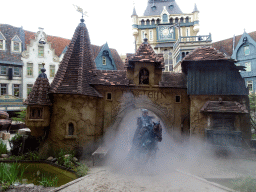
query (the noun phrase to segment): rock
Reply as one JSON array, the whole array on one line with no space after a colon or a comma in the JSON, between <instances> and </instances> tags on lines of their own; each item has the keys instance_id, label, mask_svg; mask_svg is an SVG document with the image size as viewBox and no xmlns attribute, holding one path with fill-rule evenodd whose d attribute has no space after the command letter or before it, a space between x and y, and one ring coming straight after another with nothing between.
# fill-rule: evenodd
<instances>
[{"instance_id":1,"label":"rock","mask_svg":"<svg viewBox=\"0 0 256 192\"><path fill-rule=\"evenodd\" d=\"M52 161L54 158L51 156L46 159L48 161Z\"/></svg>"},{"instance_id":2,"label":"rock","mask_svg":"<svg viewBox=\"0 0 256 192\"><path fill-rule=\"evenodd\" d=\"M10 156L7 154L1 154L1 158L8 158Z\"/></svg>"},{"instance_id":3,"label":"rock","mask_svg":"<svg viewBox=\"0 0 256 192\"><path fill-rule=\"evenodd\" d=\"M5 140L9 140L10 138L10 133L2 133L2 139Z\"/></svg>"},{"instance_id":4,"label":"rock","mask_svg":"<svg viewBox=\"0 0 256 192\"><path fill-rule=\"evenodd\" d=\"M23 128L18 130L18 134L23 135L30 135L31 134L31 130L28 128Z\"/></svg>"},{"instance_id":5,"label":"rock","mask_svg":"<svg viewBox=\"0 0 256 192\"><path fill-rule=\"evenodd\" d=\"M27 184L26 187L31 188L32 188L36 185L32 184Z\"/></svg>"},{"instance_id":6,"label":"rock","mask_svg":"<svg viewBox=\"0 0 256 192\"><path fill-rule=\"evenodd\" d=\"M73 157L73 161L76 162L79 160L75 157Z\"/></svg>"}]
</instances>

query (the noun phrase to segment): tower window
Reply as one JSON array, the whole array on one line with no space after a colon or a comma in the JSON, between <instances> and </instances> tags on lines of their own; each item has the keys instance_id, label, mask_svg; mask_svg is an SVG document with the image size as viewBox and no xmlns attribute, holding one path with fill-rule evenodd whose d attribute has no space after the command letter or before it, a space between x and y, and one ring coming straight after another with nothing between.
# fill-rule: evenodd
<instances>
[{"instance_id":1,"label":"tower window","mask_svg":"<svg viewBox=\"0 0 256 192\"><path fill-rule=\"evenodd\" d=\"M253 90L253 81L247 81L247 87L249 90L249 92L252 92Z\"/></svg>"},{"instance_id":2,"label":"tower window","mask_svg":"<svg viewBox=\"0 0 256 192\"><path fill-rule=\"evenodd\" d=\"M68 135L74 135L74 124L73 123L69 123L68 128Z\"/></svg>"},{"instance_id":3,"label":"tower window","mask_svg":"<svg viewBox=\"0 0 256 192\"><path fill-rule=\"evenodd\" d=\"M173 18L170 18L170 24L173 24Z\"/></svg>"},{"instance_id":4,"label":"tower window","mask_svg":"<svg viewBox=\"0 0 256 192\"><path fill-rule=\"evenodd\" d=\"M112 93L107 93L106 98L108 100L112 100Z\"/></svg>"},{"instance_id":5,"label":"tower window","mask_svg":"<svg viewBox=\"0 0 256 192\"><path fill-rule=\"evenodd\" d=\"M141 25L145 25L145 21L143 20L141 20Z\"/></svg>"},{"instance_id":6,"label":"tower window","mask_svg":"<svg viewBox=\"0 0 256 192\"><path fill-rule=\"evenodd\" d=\"M30 119L43 119L43 108L41 107L31 107L30 110Z\"/></svg>"}]
</instances>

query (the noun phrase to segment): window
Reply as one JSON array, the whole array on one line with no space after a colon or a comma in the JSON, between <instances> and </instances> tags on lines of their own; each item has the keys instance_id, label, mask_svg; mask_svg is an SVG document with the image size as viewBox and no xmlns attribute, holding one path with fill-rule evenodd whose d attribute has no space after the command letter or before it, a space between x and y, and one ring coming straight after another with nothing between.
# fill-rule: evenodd
<instances>
[{"instance_id":1,"label":"window","mask_svg":"<svg viewBox=\"0 0 256 192\"><path fill-rule=\"evenodd\" d=\"M188 28L186 28L186 36L190 36L190 29Z\"/></svg>"},{"instance_id":2,"label":"window","mask_svg":"<svg viewBox=\"0 0 256 192\"><path fill-rule=\"evenodd\" d=\"M27 63L27 76L33 76L33 63Z\"/></svg>"},{"instance_id":3,"label":"window","mask_svg":"<svg viewBox=\"0 0 256 192\"><path fill-rule=\"evenodd\" d=\"M150 25L150 20L148 20L150 19L146 20L146 25Z\"/></svg>"},{"instance_id":4,"label":"window","mask_svg":"<svg viewBox=\"0 0 256 192\"><path fill-rule=\"evenodd\" d=\"M54 77L55 75L55 65L50 65L50 77Z\"/></svg>"},{"instance_id":5,"label":"window","mask_svg":"<svg viewBox=\"0 0 256 192\"><path fill-rule=\"evenodd\" d=\"M153 31L151 31L153 30L149 31L149 40L152 41L153 41Z\"/></svg>"},{"instance_id":6,"label":"window","mask_svg":"<svg viewBox=\"0 0 256 192\"><path fill-rule=\"evenodd\" d=\"M19 97L20 95L20 85L18 84L14 84L13 87L13 94L15 97Z\"/></svg>"},{"instance_id":7,"label":"window","mask_svg":"<svg viewBox=\"0 0 256 192\"><path fill-rule=\"evenodd\" d=\"M108 97L105 99L109 100L112 100L112 93L107 93L106 97Z\"/></svg>"},{"instance_id":8,"label":"window","mask_svg":"<svg viewBox=\"0 0 256 192\"><path fill-rule=\"evenodd\" d=\"M178 23L179 19L177 18L175 18L175 23Z\"/></svg>"},{"instance_id":9,"label":"window","mask_svg":"<svg viewBox=\"0 0 256 192\"><path fill-rule=\"evenodd\" d=\"M0 50L3 50L4 48L4 40L0 40Z\"/></svg>"},{"instance_id":10,"label":"window","mask_svg":"<svg viewBox=\"0 0 256 192\"><path fill-rule=\"evenodd\" d=\"M250 55L250 50L249 46L244 46L244 54L246 55Z\"/></svg>"},{"instance_id":11,"label":"window","mask_svg":"<svg viewBox=\"0 0 256 192\"><path fill-rule=\"evenodd\" d=\"M142 31L141 37L143 41L146 37L146 32L144 31Z\"/></svg>"},{"instance_id":12,"label":"window","mask_svg":"<svg viewBox=\"0 0 256 192\"><path fill-rule=\"evenodd\" d=\"M5 41L6 39L1 32L0 30L0 50L5 50Z\"/></svg>"},{"instance_id":13,"label":"window","mask_svg":"<svg viewBox=\"0 0 256 192\"><path fill-rule=\"evenodd\" d=\"M21 42L22 42L18 36L16 35L15 35L11 42L11 48L12 52L21 52Z\"/></svg>"},{"instance_id":14,"label":"window","mask_svg":"<svg viewBox=\"0 0 256 192\"><path fill-rule=\"evenodd\" d=\"M185 20L186 23L189 23L189 17L186 17Z\"/></svg>"},{"instance_id":15,"label":"window","mask_svg":"<svg viewBox=\"0 0 256 192\"><path fill-rule=\"evenodd\" d=\"M102 65L106 65L106 57L104 55L102 58Z\"/></svg>"},{"instance_id":16,"label":"window","mask_svg":"<svg viewBox=\"0 0 256 192\"><path fill-rule=\"evenodd\" d=\"M7 84L0 84L1 90L1 95L7 95Z\"/></svg>"},{"instance_id":17,"label":"window","mask_svg":"<svg viewBox=\"0 0 256 192\"><path fill-rule=\"evenodd\" d=\"M182 16L180 19L180 23L184 23L184 18Z\"/></svg>"},{"instance_id":18,"label":"window","mask_svg":"<svg viewBox=\"0 0 256 192\"><path fill-rule=\"evenodd\" d=\"M175 96L175 102L177 103L181 103L181 96Z\"/></svg>"},{"instance_id":19,"label":"window","mask_svg":"<svg viewBox=\"0 0 256 192\"><path fill-rule=\"evenodd\" d=\"M20 68L18 67L14 67L13 75L16 76L20 76Z\"/></svg>"},{"instance_id":20,"label":"window","mask_svg":"<svg viewBox=\"0 0 256 192\"><path fill-rule=\"evenodd\" d=\"M42 68L44 68L43 64L39 64L38 67L38 74L39 74L43 73L41 71Z\"/></svg>"},{"instance_id":21,"label":"window","mask_svg":"<svg viewBox=\"0 0 256 192\"><path fill-rule=\"evenodd\" d=\"M34 84L27 84L27 97L32 90L33 86L33 85Z\"/></svg>"},{"instance_id":22,"label":"window","mask_svg":"<svg viewBox=\"0 0 256 192\"><path fill-rule=\"evenodd\" d=\"M163 23L167 23L168 21L168 15L167 14L163 14L162 19L163 19Z\"/></svg>"},{"instance_id":23,"label":"window","mask_svg":"<svg viewBox=\"0 0 256 192\"><path fill-rule=\"evenodd\" d=\"M173 22L173 18L170 19L170 23L172 26Z\"/></svg>"},{"instance_id":24,"label":"window","mask_svg":"<svg viewBox=\"0 0 256 192\"><path fill-rule=\"evenodd\" d=\"M69 123L68 128L68 135L74 135L74 124L73 123Z\"/></svg>"},{"instance_id":25,"label":"window","mask_svg":"<svg viewBox=\"0 0 256 192\"><path fill-rule=\"evenodd\" d=\"M155 20L153 19L152 18L151 25L155 25Z\"/></svg>"},{"instance_id":26,"label":"window","mask_svg":"<svg viewBox=\"0 0 256 192\"><path fill-rule=\"evenodd\" d=\"M247 62L246 64L245 62L246 71L249 72L251 71L251 62Z\"/></svg>"},{"instance_id":27,"label":"window","mask_svg":"<svg viewBox=\"0 0 256 192\"><path fill-rule=\"evenodd\" d=\"M30 110L30 119L43 119L43 108L41 107L31 107Z\"/></svg>"},{"instance_id":28,"label":"window","mask_svg":"<svg viewBox=\"0 0 256 192\"><path fill-rule=\"evenodd\" d=\"M148 70L144 68L145 69L141 69L139 73L139 84L143 84L148 85L149 83L149 71Z\"/></svg>"},{"instance_id":29,"label":"window","mask_svg":"<svg viewBox=\"0 0 256 192\"><path fill-rule=\"evenodd\" d=\"M250 93L251 92L253 91L253 81L247 81L247 87Z\"/></svg>"},{"instance_id":30,"label":"window","mask_svg":"<svg viewBox=\"0 0 256 192\"><path fill-rule=\"evenodd\" d=\"M44 47L42 46L38 46L38 56L40 57L44 57Z\"/></svg>"},{"instance_id":31,"label":"window","mask_svg":"<svg viewBox=\"0 0 256 192\"><path fill-rule=\"evenodd\" d=\"M145 25L145 21L143 20L141 20L141 25Z\"/></svg>"},{"instance_id":32,"label":"window","mask_svg":"<svg viewBox=\"0 0 256 192\"><path fill-rule=\"evenodd\" d=\"M0 75L7 75L7 66L0 66L1 68Z\"/></svg>"},{"instance_id":33,"label":"window","mask_svg":"<svg viewBox=\"0 0 256 192\"><path fill-rule=\"evenodd\" d=\"M175 5L170 5L169 8L171 10L173 10L174 6Z\"/></svg>"}]
</instances>

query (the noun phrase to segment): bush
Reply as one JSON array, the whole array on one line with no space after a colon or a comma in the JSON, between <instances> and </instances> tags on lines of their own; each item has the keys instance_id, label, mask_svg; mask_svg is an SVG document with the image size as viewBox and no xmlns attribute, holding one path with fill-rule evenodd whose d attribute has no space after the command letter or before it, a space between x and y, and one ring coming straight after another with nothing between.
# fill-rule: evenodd
<instances>
[{"instance_id":1,"label":"bush","mask_svg":"<svg viewBox=\"0 0 256 192\"><path fill-rule=\"evenodd\" d=\"M9 140L10 145L11 149L12 156L13 155L19 155L19 154L21 151L22 143L23 139L22 135L16 134L15 136L10 139L12 140Z\"/></svg>"},{"instance_id":2,"label":"bush","mask_svg":"<svg viewBox=\"0 0 256 192\"><path fill-rule=\"evenodd\" d=\"M85 164L83 164L79 163L78 165L80 166L76 167L76 172L77 176L81 177L86 175L89 169Z\"/></svg>"},{"instance_id":3,"label":"bush","mask_svg":"<svg viewBox=\"0 0 256 192\"><path fill-rule=\"evenodd\" d=\"M241 178L237 180L233 181L234 189L238 191L247 192L256 192L256 180L254 178L250 177L245 177L247 178Z\"/></svg>"},{"instance_id":4,"label":"bush","mask_svg":"<svg viewBox=\"0 0 256 192\"><path fill-rule=\"evenodd\" d=\"M56 157L59 165L66 166L64 167L70 168L74 168L74 163L73 161L74 153L70 151L66 151L62 149L61 149L57 155Z\"/></svg>"},{"instance_id":5,"label":"bush","mask_svg":"<svg viewBox=\"0 0 256 192\"><path fill-rule=\"evenodd\" d=\"M0 154L6 154L7 152L7 147L5 143L1 140L0 141Z\"/></svg>"}]
</instances>

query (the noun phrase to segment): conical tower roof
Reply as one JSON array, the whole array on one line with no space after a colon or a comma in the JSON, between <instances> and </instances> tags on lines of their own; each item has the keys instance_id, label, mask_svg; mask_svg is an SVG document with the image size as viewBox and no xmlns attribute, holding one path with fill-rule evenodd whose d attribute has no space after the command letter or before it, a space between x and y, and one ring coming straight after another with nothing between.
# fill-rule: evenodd
<instances>
[{"instance_id":1,"label":"conical tower roof","mask_svg":"<svg viewBox=\"0 0 256 192\"><path fill-rule=\"evenodd\" d=\"M90 41L89 34L83 19L81 19L81 23L77 27L67 51L63 59L52 83L50 89L50 93L61 94L75 94L84 95L88 96L101 97L101 96L89 83L93 75L91 70L95 69L95 65L92 54Z\"/></svg>"},{"instance_id":2,"label":"conical tower roof","mask_svg":"<svg viewBox=\"0 0 256 192\"><path fill-rule=\"evenodd\" d=\"M44 75L45 69L41 69L42 72L36 80L32 89L32 90L25 101L24 104L29 105L50 105L52 104L50 100L48 95L50 87L49 81L46 75L45 73Z\"/></svg>"},{"instance_id":3,"label":"conical tower roof","mask_svg":"<svg viewBox=\"0 0 256 192\"><path fill-rule=\"evenodd\" d=\"M175 1L176 0L148 0L148 4L146 9L144 13L144 16L147 16L160 15L162 12L165 5L166 9L170 15L175 14L181 14L183 13Z\"/></svg>"}]
</instances>

